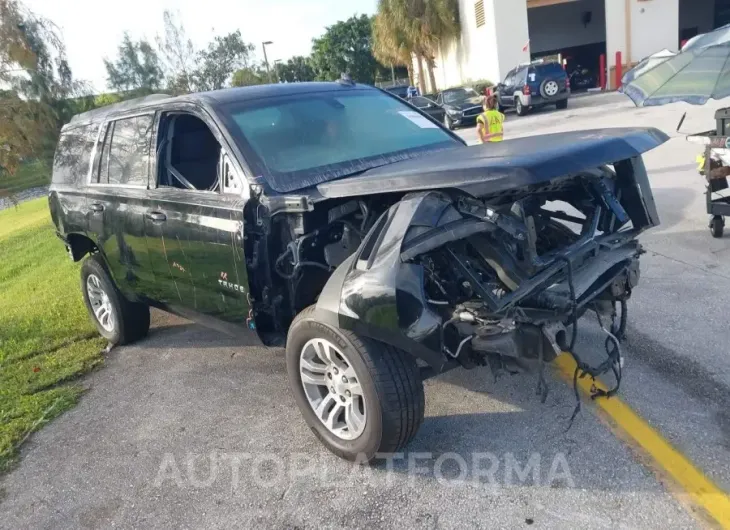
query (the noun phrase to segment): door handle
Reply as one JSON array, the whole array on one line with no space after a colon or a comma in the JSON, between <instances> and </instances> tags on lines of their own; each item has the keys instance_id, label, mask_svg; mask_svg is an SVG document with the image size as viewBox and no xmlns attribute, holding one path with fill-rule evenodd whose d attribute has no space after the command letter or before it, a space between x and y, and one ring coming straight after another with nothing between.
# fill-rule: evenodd
<instances>
[{"instance_id":1,"label":"door handle","mask_svg":"<svg viewBox=\"0 0 730 530\"><path fill-rule=\"evenodd\" d=\"M166 216L164 213L156 211L150 211L152 212L147 212L146 217L154 221L156 221L161 222L166 220Z\"/></svg>"},{"instance_id":2,"label":"door handle","mask_svg":"<svg viewBox=\"0 0 730 530\"><path fill-rule=\"evenodd\" d=\"M104 208L103 204L99 203L92 203L90 206L91 211L96 212L101 212L105 209Z\"/></svg>"}]
</instances>

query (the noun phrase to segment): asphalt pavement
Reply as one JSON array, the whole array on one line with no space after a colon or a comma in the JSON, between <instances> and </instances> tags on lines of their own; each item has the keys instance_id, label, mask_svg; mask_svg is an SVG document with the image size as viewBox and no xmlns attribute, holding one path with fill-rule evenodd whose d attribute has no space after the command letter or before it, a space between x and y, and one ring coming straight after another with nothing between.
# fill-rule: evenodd
<instances>
[{"instance_id":1,"label":"asphalt pavement","mask_svg":"<svg viewBox=\"0 0 730 530\"><path fill-rule=\"evenodd\" d=\"M426 382L426 420L407 450L379 467L362 468L343 462L325 451L304 423L289 392L282 350L244 344L183 320L156 312L150 338L132 346L117 348L109 353L104 366L84 380L90 389L77 407L50 424L26 442L18 468L0 480L0 528L104 528L113 527L182 528L262 527L267 528L470 528L691 528L708 526L708 520L662 472L588 402L568 429L575 402L572 388L553 372L548 373L550 392L544 405L536 394L536 374L493 377L488 370L453 371ZM725 303L730 302L730 239L711 239L704 207L703 182L693 167L697 149L673 131L683 111L690 110L683 128L696 132L714 127L713 109L678 106L638 110L619 94L576 97L566 111L547 110L525 117L507 116L506 137L578 129L618 126L655 126L673 135L670 141L645 157L663 225L641 236L648 253L642 258L642 277L630 303L628 340L621 398L722 489L730 492L730 355ZM603 339L594 320L581 320L579 348L586 353L602 351ZM470 141L477 139L472 129L459 132Z\"/></svg>"}]
</instances>

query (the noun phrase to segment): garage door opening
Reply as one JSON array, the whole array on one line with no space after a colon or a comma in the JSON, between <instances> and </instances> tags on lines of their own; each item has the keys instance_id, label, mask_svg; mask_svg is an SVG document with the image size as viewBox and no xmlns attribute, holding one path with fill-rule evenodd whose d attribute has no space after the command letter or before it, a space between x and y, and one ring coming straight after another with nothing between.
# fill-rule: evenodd
<instances>
[{"instance_id":1,"label":"garage door opening","mask_svg":"<svg viewBox=\"0 0 730 530\"><path fill-rule=\"evenodd\" d=\"M730 0L679 0L679 46L683 45L686 41L699 34L705 33L722 26L730 23Z\"/></svg>"},{"instance_id":2,"label":"garage door opening","mask_svg":"<svg viewBox=\"0 0 730 530\"><path fill-rule=\"evenodd\" d=\"M535 59L559 55L567 61L566 72L580 77L573 77L572 84L574 89L585 89L597 86L600 61L600 56L606 53L606 29L604 0L536 0L528 3L528 24L531 58ZM581 78L580 86L575 82Z\"/></svg>"}]
</instances>

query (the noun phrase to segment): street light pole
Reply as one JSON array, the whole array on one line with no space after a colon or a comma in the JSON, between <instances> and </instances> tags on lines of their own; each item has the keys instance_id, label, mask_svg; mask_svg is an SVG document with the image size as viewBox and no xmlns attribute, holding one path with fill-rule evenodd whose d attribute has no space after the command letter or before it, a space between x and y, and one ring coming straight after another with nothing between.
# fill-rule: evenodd
<instances>
[{"instance_id":1,"label":"street light pole","mask_svg":"<svg viewBox=\"0 0 730 530\"><path fill-rule=\"evenodd\" d=\"M271 72L266 52L266 46L274 43L272 42L274 41L264 41L266 42L262 42L262 46L265 63L269 82L270 83L274 82L272 80Z\"/></svg>"}]
</instances>

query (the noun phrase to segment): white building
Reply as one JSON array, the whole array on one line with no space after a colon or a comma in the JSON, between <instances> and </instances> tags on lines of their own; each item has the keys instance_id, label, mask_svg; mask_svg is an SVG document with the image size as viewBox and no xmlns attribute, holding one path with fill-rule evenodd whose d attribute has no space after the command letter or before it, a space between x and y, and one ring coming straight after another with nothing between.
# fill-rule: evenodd
<instances>
[{"instance_id":1,"label":"white building","mask_svg":"<svg viewBox=\"0 0 730 530\"><path fill-rule=\"evenodd\" d=\"M608 69L608 79L611 87L617 51L621 52L624 72L626 67L661 49L677 50L682 42L699 33L703 33L730 22L730 0L460 0L461 37L442 46L436 58L435 76L438 89L486 79L495 82L502 80L507 72L520 63L546 55L560 54L567 59L569 69L577 64L598 73L600 56L605 53Z\"/></svg>"}]
</instances>

